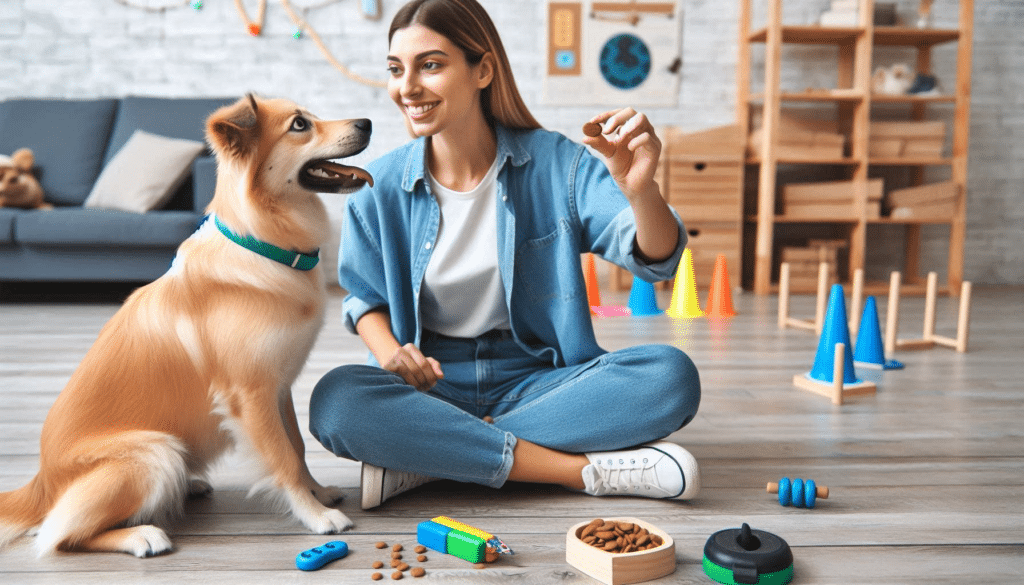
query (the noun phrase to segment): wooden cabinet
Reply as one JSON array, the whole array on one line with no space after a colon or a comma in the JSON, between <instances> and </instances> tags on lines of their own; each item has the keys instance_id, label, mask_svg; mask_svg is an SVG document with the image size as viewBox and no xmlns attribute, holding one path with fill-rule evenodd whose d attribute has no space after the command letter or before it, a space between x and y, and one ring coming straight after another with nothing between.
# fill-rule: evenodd
<instances>
[{"instance_id":1,"label":"wooden cabinet","mask_svg":"<svg viewBox=\"0 0 1024 585\"><path fill-rule=\"evenodd\" d=\"M960 0L957 29L937 29L874 25L874 0L860 0L854 26L791 25L782 23L782 0L740 0L737 120L749 142L746 170L751 194L746 208L744 261L754 291L760 295L774 291L781 240L806 231L809 238L840 237L849 242L847 271L839 276L848 282L856 268L864 268L869 243L867 233L869 225L898 225L904 239L903 280L907 293L924 292L920 261L924 224L948 225L948 270L943 293L958 294L963 276L973 13L973 0ZM915 54L917 73L932 73L932 48L949 43L956 44L956 79L941 79L943 91L937 95L880 95L872 92L876 47L902 47ZM810 170L820 171L835 181L847 182L853 197L845 213L837 213L833 205L826 214L790 215L784 209L782 195L787 177ZM800 59L800 52L783 51L785 45L814 45L836 47L836 87L819 89L783 90L780 83L783 57ZM909 211L894 214L888 195L897 190L907 202L906 189L919 198L930 191L947 199L927 205L928 213ZM884 198L878 208L871 179L886 174L900 175L900 181L886 181ZM753 1L766 10L765 25L753 28ZM948 178L929 190L933 169L944 169ZM764 67L752 72L752 51L763 50ZM791 116L790 107L815 118L809 121ZM835 150L835 136L842 136L842 152ZM752 81L763 79L757 92L752 91ZM868 289L885 290L885 286L868 284ZM883 108L890 119L880 120L879 113ZM940 125L933 121L935 117L946 118Z\"/></svg>"}]
</instances>

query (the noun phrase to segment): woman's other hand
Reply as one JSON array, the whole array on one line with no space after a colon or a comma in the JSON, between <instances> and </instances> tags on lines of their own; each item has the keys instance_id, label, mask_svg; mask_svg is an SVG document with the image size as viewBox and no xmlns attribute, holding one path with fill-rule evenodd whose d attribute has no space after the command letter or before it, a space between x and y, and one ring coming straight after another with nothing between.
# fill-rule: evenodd
<instances>
[{"instance_id":1,"label":"woman's other hand","mask_svg":"<svg viewBox=\"0 0 1024 585\"><path fill-rule=\"evenodd\" d=\"M384 369L398 374L410 385L421 391L426 392L433 388L439 379L444 377L440 364L436 359L424 356L420 350L412 342L398 348L383 366Z\"/></svg>"}]
</instances>

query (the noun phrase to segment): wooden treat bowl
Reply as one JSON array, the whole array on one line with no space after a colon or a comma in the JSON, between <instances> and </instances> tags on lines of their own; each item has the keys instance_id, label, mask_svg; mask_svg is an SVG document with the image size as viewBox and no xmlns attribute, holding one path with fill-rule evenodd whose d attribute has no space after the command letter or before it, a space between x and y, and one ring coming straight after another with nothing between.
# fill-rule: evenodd
<instances>
[{"instance_id":1,"label":"wooden treat bowl","mask_svg":"<svg viewBox=\"0 0 1024 585\"><path fill-rule=\"evenodd\" d=\"M671 536L651 524L635 518L604 518L608 522L612 521L637 524L663 540L661 546L643 551L624 553L610 553L585 543L580 539L580 535L590 521L579 523L568 530L566 538L566 561L580 571L608 585L617 585L638 583L659 578L673 573L676 567L675 544Z\"/></svg>"}]
</instances>

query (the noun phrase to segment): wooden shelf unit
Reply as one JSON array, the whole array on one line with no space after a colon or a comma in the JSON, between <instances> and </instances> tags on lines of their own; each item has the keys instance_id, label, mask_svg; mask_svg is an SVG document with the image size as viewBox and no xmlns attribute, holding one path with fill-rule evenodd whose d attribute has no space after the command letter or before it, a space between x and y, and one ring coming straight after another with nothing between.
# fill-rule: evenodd
<instances>
[{"instance_id":1,"label":"wooden shelf unit","mask_svg":"<svg viewBox=\"0 0 1024 585\"><path fill-rule=\"evenodd\" d=\"M966 222L966 191L974 0L960 0L958 27L953 29L923 29L901 26L874 26L874 0L860 0L857 26L837 27L782 24L782 0L740 0L739 55L737 70L737 120L746 135L751 131L751 112L760 109L762 137L754 153L746 157L746 172L757 174L756 214L745 216L747 237L753 237L753 246L745 246L745 263L753 267L753 292L767 295L778 288L772 282L776 224L835 224L837 232L845 234L849 244L848 279L856 269L865 267L868 225L904 226L905 253L903 269L906 293L913 294L922 280L920 274L921 226L933 224L949 225L947 282L940 289L956 295L962 281ZM925 168L948 167L951 180L960 187L950 219L919 219L869 218L867 210L867 183L871 167L909 168L914 186L923 182ZM931 108L953 107L949 129L953 141L950 155L939 157L868 157L872 104L908 108L907 120L924 121ZM831 165L844 170L854 185L854 200L849 217L831 218L790 217L776 212L778 171L780 165ZM938 96L876 95L871 91L875 47L906 47L916 50L916 71L930 74L934 46L956 43L956 83L945 83L952 93ZM808 107L835 108L838 126L848 139L845 157L799 158L780 156L777 150L783 106L793 103ZM837 90L782 91L779 83L784 44L835 46L838 51ZM755 44L764 44L764 52L763 91L751 94L751 48ZM766 25L752 31L753 1L766 3Z\"/></svg>"}]
</instances>

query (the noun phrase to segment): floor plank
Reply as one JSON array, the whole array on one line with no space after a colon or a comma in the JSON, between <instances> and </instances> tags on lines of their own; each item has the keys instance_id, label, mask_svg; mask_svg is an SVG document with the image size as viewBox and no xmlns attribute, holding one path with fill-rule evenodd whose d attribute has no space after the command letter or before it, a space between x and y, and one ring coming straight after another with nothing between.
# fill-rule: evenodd
<instances>
[{"instance_id":1,"label":"floor plank","mask_svg":"<svg viewBox=\"0 0 1024 585\"><path fill-rule=\"evenodd\" d=\"M146 560L111 554L63 554L36 560L25 538L0 551L0 583L169 584L202 580L218 583L367 583L379 551L371 545L381 539L413 546L416 522L443 513L499 534L518 554L483 570L435 552L425 564L429 580L456 583L596 583L565 562L565 533L572 524L597 517L636 516L660 526L676 539L677 571L656 583L710 583L701 568L702 547L711 533L746 522L784 537L794 549L796 583L1017 583L1024 572L1024 393L1020 379L1024 344L1024 288L975 286L969 352L961 355L944 348L891 355L907 364L905 371L857 372L880 385L876 396L854 398L842 408L791 386L792 375L810 369L818 340L808 332L776 329L774 297L735 296L740 315L730 321L674 320L665 317L597 319L595 325L601 345L611 350L649 342L669 343L688 351L702 373L702 408L693 423L670 438L692 451L700 460L704 490L693 502L669 502L628 498L593 498L548 486L509 485L500 490L443 482L428 484L370 511L359 510L359 465L335 458L306 434L309 467L322 482L342 486L347 496L340 508L356 522L355 530L340 537L351 545L351 556L309 575L294 569L294 554L333 538L314 535L258 497L246 497L253 467L232 454L213 472L214 495L187 503L185 515L168 528L177 548L173 554ZM38 469L39 433L48 409L117 305L91 294L85 300L0 296L0 491L22 486ZM331 297L328 323L293 391L301 426L307 423L309 392L319 377L338 364L364 362L366 348L340 324L340 296ZM763 486L784 476L812 478L833 491L812 510L782 507ZM919 335L923 300L909 297L901 307L901 337ZM941 298L937 311L937 332L951 335L956 323L956 299ZM794 316L812 314L814 299L797 296L791 305ZM626 295L604 294L605 304L624 304Z\"/></svg>"}]
</instances>

